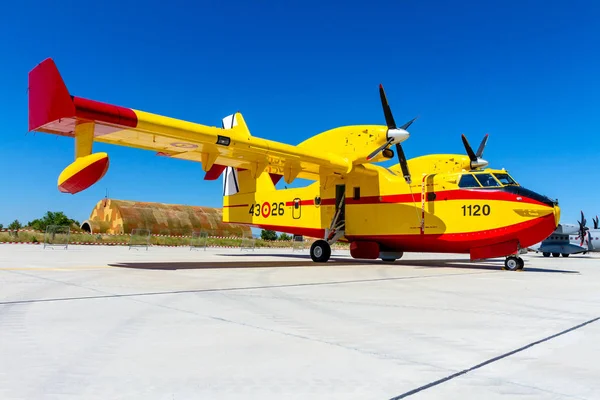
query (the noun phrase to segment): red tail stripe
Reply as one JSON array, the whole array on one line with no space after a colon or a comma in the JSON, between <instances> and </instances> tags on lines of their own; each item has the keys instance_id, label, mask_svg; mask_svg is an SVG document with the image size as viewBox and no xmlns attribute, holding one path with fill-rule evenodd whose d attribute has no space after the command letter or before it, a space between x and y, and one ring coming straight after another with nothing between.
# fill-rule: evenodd
<instances>
[{"instance_id":1,"label":"red tail stripe","mask_svg":"<svg viewBox=\"0 0 600 400\"><path fill-rule=\"evenodd\" d=\"M118 106L73 96L73 100L76 110L76 117L79 119L85 119L128 127L136 128L138 120L137 116L133 110L128 108Z\"/></svg>"}]
</instances>

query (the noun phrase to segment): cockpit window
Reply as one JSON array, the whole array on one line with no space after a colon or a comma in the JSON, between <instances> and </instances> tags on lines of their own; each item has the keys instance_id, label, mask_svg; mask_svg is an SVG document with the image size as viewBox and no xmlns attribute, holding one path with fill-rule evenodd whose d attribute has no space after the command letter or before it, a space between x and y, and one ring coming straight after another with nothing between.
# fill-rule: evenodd
<instances>
[{"instance_id":1,"label":"cockpit window","mask_svg":"<svg viewBox=\"0 0 600 400\"><path fill-rule=\"evenodd\" d=\"M463 174L461 178L459 183L458 186L462 188L471 188L475 187L479 188L480 186L479 182L475 179L473 175L469 174Z\"/></svg>"},{"instance_id":2,"label":"cockpit window","mask_svg":"<svg viewBox=\"0 0 600 400\"><path fill-rule=\"evenodd\" d=\"M506 173L495 173L494 175L498 181L504 185L519 185Z\"/></svg>"},{"instance_id":3,"label":"cockpit window","mask_svg":"<svg viewBox=\"0 0 600 400\"><path fill-rule=\"evenodd\" d=\"M479 182L480 182L483 187L496 187L501 186L494 178L491 174L485 173L487 174L476 174L475 176Z\"/></svg>"}]
</instances>

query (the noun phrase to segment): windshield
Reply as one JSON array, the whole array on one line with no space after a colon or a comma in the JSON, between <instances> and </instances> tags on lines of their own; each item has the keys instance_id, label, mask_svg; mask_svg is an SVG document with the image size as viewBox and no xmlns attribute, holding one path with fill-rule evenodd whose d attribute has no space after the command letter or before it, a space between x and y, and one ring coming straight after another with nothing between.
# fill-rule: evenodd
<instances>
[{"instance_id":1,"label":"windshield","mask_svg":"<svg viewBox=\"0 0 600 400\"><path fill-rule=\"evenodd\" d=\"M458 186L462 188L467 188L480 187L480 186L479 182L475 179L473 175L469 174L463 174L461 178L459 183Z\"/></svg>"},{"instance_id":2,"label":"windshield","mask_svg":"<svg viewBox=\"0 0 600 400\"><path fill-rule=\"evenodd\" d=\"M492 174L486 173L484 174L476 174L475 176L479 182L480 182L483 187L495 187L502 186L493 178Z\"/></svg>"},{"instance_id":3,"label":"windshield","mask_svg":"<svg viewBox=\"0 0 600 400\"><path fill-rule=\"evenodd\" d=\"M494 175L498 181L504 185L519 185L506 173L495 173Z\"/></svg>"}]
</instances>

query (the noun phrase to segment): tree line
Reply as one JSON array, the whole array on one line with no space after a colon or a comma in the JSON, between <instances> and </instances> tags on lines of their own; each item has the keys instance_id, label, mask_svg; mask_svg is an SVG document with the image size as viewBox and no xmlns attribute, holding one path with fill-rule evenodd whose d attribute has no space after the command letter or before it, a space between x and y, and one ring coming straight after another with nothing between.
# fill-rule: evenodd
<instances>
[{"instance_id":1,"label":"tree line","mask_svg":"<svg viewBox=\"0 0 600 400\"><path fill-rule=\"evenodd\" d=\"M45 231L48 226L56 225L57 226L68 226L74 229L79 229L80 223L76 220L69 218L61 211L57 212L47 211L45 215L41 218L35 219L24 225L17 219L10 223L6 228L12 231L17 231L24 228L32 229L41 231ZM4 225L0 223L0 229L4 229Z\"/></svg>"},{"instance_id":2,"label":"tree line","mask_svg":"<svg viewBox=\"0 0 600 400\"><path fill-rule=\"evenodd\" d=\"M287 233L282 233L278 236L276 232L272 230L262 230L261 233L261 239L268 241L281 240L288 241L292 240L292 236L285 234Z\"/></svg>"}]
</instances>

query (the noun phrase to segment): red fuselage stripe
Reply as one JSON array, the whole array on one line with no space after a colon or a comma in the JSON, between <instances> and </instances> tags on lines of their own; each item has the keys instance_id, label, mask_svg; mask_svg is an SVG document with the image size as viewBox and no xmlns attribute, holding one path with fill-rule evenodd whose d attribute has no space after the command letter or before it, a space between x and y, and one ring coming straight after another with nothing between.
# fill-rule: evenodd
<instances>
[{"instance_id":1,"label":"red fuselage stripe","mask_svg":"<svg viewBox=\"0 0 600 400\"><path fill-rule=\"evenodd\" d=\"M545 204L533 199L500 190L474 190L457 189L451 190L425 193L426 202L431 201L466 200L492 200L507 201L543 205ZM414 203L421 203L421 193L415 193L413 194L398 194L378 196L364 196L358 199L350 198L346 199L346 204L350 205L363 204ZM335 205L336 201L335 198L321 199L321 205ZM313 198L307 200L300 200L300 205L307 206L316 204ZM430 194L434 192L436 196L434 200L427 200ZM285 206L293 206L297 203L293 201L287 201Z\"/></svg>"}]
</instances>

